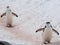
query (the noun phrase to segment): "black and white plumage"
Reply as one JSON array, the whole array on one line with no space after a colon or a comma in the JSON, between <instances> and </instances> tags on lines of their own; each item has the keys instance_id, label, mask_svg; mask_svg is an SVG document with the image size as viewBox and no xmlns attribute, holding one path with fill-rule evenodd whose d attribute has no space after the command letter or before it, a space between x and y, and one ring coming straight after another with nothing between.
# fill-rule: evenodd
<instances>
[{"instance_id":1,"label":"black and white plumage","mask_svg":"<svg viewBox=\"0 0 60 45\"><path fill-rule=\"evenodd\" d=\"M11 15L16 15L14 16L18 17L18 15L11 11L10 7L9 6L5 7L7 8L5 13L4 13L0 16L3 17L5 15L6 15L7 21L6 20L7 26L11 27L12 25L13 20L12 22L13 19L13 16Z\"/></svg>"},{"instance_id":2,"label":"black and white plumage","mask_svg":"<svg viewBox=\"0 0 60 45\"><path fill-rule=\"evenodd\" d=\"M54 29L53 28L51 24L49 23L51 22L46 22L46 24L44 28L39 28L41 29L36 30L36 32L43 30L43 36L42 37L44 41L44 44L49 43L50 43L50 41L52 37L52 33L54 30L55 34L56 32L58 36L60 34Z\"/></svg>"}]
</instances>

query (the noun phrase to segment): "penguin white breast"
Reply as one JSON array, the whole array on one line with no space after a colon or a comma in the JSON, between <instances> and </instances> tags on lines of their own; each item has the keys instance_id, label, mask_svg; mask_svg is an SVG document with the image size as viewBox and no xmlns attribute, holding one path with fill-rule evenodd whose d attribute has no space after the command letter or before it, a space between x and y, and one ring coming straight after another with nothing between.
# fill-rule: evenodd
<instances>
[{"instance_id":1,"label":"penguin white breast","mask_svg":"<svg viewBox=\"0 0 60 45\"><path fill-rule=\"evenodd\" d=\"M6 12L6 15L7 19L10 19L8 20L12 19L12 12Z\"/></svg>"},{"instance_id":2,"label":"penguin white breast","mask_svg":"<svg viewBox=\"0 0 60 45\"><path fill-rule=\"evenodd\" d=\"M7 23L12 23L12 19L13 15L12 17L12 12L8 10L6 11Z\"/></svg>"},{"instance_id":3,"label":"penguin white breast","mask_svg":"<svg viewBox=\"0 0 60 45\"><path fill-rule=\"evenodd\" d=\"M46 28L43 33L43 39L46 40L50 40L52 37L52 29L50 28Z\"/></svg>"},{"instance_id":4,"label":"penguin white breast","mask_svg":"<svg viewBox=\"0 0 60 45\"><path fill-rule=\"evenodd\" d=\"M12 15L12 13L10 9L7 9L6 12L7 17L8 16Z\"/></svg>"}]
</instances>

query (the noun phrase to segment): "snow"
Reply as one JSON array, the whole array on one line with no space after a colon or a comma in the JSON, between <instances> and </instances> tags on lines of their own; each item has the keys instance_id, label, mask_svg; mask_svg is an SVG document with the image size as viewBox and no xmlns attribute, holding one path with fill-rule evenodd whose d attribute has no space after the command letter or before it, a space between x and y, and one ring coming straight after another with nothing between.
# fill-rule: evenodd
<instances>
[{"instance_id":1,"label":"snow","mask_svg":"<svg viewBox=\"0 0 60 45\"><path fill-rule=\"evenodd\" d=\"M16 18L14 15L13 20L13 26L15 27L10 28L6 27L6 17L5 16L2 18L0 18L0 40L6 41L11 43L13 45L45 45L43 43L42 36L42 32L35 33L36 30L42 27L44 27L46 21L50 21L54 29L55 28L60 34L60 27L59 29L60 25L60 19L59 21L60 17L60 0L0 0L0 15L5 12L6 8L6 6L8 6L9 5L13 12L14 12L20 17ZM54 33L53 32L53 37L51 41L53 43L51 44L46 44L49 45L60 45L60 38L59 40L60 36L59 34L59 36Z\"/></svg>"}]
</instances>

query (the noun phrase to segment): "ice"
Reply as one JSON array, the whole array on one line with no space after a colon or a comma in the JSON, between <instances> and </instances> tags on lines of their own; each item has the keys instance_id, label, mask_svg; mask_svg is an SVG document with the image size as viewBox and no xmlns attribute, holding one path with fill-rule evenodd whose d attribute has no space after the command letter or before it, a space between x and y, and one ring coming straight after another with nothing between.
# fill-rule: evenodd
<instances>
[{"instance_id":1,"label":"ice","mask_svg":"<svg viewBox=\"0 0 60 45\"><path fill-rule=\"evenodd\" d=\"M36 30L42 27L44 27L46 21L50 21L54 29L55 28L60 34L60 0L0 0L0 15L5 12L6 8L6 6L8 6L9 5L12 11L16 13L19 17L17 19L14 15L13 20L13 26L15 27L10 28L6 27L6 17L5 16L2 18L0 18L0 40L9 42L13 45L44 45L42 39L42 32L35 33ZM58 36L54 33L53 32L53 37L51 41L53 43L50 44L46 44L49 45L60 45L60 35Z\"/></svg>"}]
</instances>

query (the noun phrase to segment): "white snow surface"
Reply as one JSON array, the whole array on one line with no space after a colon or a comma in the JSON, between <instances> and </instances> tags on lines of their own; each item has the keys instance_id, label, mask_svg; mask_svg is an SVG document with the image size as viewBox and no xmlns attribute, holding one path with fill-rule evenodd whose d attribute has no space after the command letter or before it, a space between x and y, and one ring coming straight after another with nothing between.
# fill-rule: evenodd
<instances>
[{"instance_id":1,"label":"white snow surface","mask_svg":"<svg viewBox=\"0 0 60 45\"><path fill-rule=\"evenodd\" d=\"M2 17L3 18L0 17L0 40L2 41L6 41L12 44L13 45L44 45L43 42L42 35L42 31L37 33L35 33L36 30L42 27L44 27L45 23L45 22L50 21L52 26L53 26L54 30L55 28L60 34L60 0L0 0L0 15L1 17L1 13L2 14L5 12L6 8L6 6L10 6L11 10L17 14L18 16L18 18L14 16L13 17L13 26L15 26L10 28L6 27L6 16ZM51 44L46 44L49 45L60 45L60 35L58 36L57 34L53 33L53 37L51 41Z\"/></svg>"}]
</instances>

